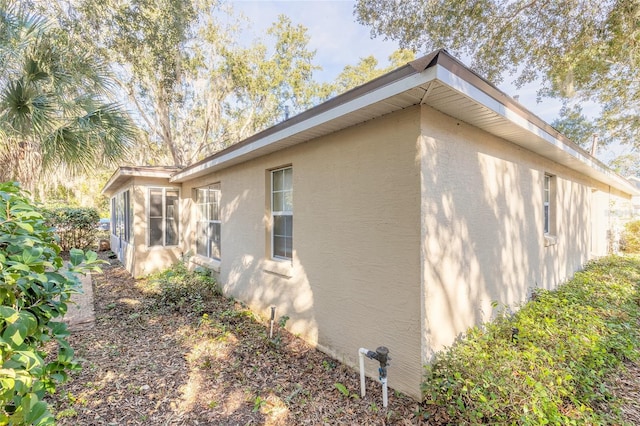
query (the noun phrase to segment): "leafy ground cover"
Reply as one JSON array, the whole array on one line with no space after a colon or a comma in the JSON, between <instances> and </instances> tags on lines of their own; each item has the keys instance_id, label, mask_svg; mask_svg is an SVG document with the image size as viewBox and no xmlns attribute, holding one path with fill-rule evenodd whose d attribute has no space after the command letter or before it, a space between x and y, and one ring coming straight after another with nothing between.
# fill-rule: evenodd
<instances>
[{"instance_id":1,"label":"leafy ground cover","mask_svg":"<svg viewBox=\"0 0 640 426\"><path fill-rule=\"evenodd\" d=\"M475 424L479 423L518 424L619 424L626 420L631 424L638 424L632 410L625 406L625 393L634 392L633 385L637 380L640 338L640 257L609 257L592 262L556 291L535 291L531 301L513 316L504 316L490 324L470 330L465 339L442 353L430 367L423 388L425 393L427 410L449 424ZM617 373L626 366L632 375L616 382ZM632 387L620 387L624 382Z\"/></svg>"},{"instance_id":2,"label":"leafy ground cover","mask_svg":"<svg viewBox=\"0 0 640 426\"><path fill-rule=\"evenodd\" d=\"M470 332L466 359L461 354L442 357L450 364L435 364L431 372L432 389L425 385L427 403L421 404L391 392L388 410L382 410L378 384L368 380L368 397L360 400L358 374L278 328L275 340L268 339L268 328L239 303L219 296L214 285L202 274L185 281L181 270L171 271L147 281L134 281L115 260L103 268L104 274L94 276L96 323L93 329L73 333L69 339L83 367L54 396L52 404L60 425L241 425L356 424L360 425L510 424L503 415L507 405L514 413L534 413L534 401L559 402L557 413L546 404L547 416L522 418L514 424L542 424L544 418L564 424L640 424L640 377L636 341L629 340L622 324L639 325L635 314L639 304L640 259L613 258L594 264L576 278L579 289L560 297L560 306L547 299L558 293L539 292L530 312L538 316L541 328L527 320L529 314L500 320L496 324ZM563 314L563 305L576 303L581 296L593 302ZM580 324L587 315L595 317L596 329L584 331ZM509 358L518 347L528 358L523 365ZM571 378L567 377L571 362L583 371ZM483 407L493 407L492 413L470 418ZM591 397L591 405L575 406L586 395ZM630 313L614 310L614 306L624 306ZM567 423L562 421L552 415L566 415ZM558 355L565 357L561 364L555 360ZM495 369L508 373L502 378ZM430 392L440 388L437 398ZM546 385L547 395L538 392ZM551 393L564 389L559 397ZM516 339L512 330L519 327Z\"/></svg>"}]
</instances>

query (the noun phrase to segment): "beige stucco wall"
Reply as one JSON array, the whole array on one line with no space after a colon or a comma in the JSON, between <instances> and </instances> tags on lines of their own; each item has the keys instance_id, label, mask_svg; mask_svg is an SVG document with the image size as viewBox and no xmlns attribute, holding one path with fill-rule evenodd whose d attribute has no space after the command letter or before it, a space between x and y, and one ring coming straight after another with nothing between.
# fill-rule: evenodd
<instances>
[{"instance_id":1,"label":"beige stucco wall","mask_svg":"<svg viewBox=\"0 0 640 426\"><path fill-rule=\"evenodd\" d=\"M136 278L166 269L179 260L182 252L182 245L163 247L147 247L148 220L147 216L148 200L148 189L152 187L180 188L180 185L170 184L167 178L138 177L131 177L118 187L111 188L108 196L112 197L129 189L133 205L133 212L134 216L132 237L130 242L121 241L112 234L110 238L111 242L111 248L118 256L124 267ZM182 221L185 211L181 209L180 216Z\"/></svg>"},{"instance_id":2,"label":"beige stucco wall","mask_svg":"<svg viewBox=\"0 0 640 426\"><path fill-rule=\"evenodd\" d=\"M134 250L135 262L131 272L134 277L140 277L166 269L179 260L182 252L182 245L161 247L162 246L150 247L147 245L148 237L148 194L149 188L169 188L180 189L180 184L170 184L167 178L135 177L133 182L132 195L134 202ZM179 214L181 218L186 214L183 210Z\"/></svg>"},{"instance_id":3,"label":"beige stucco wall","mask_svg":"<svg viewBox=\"0 0 640 426\"><path fill-rule=\"evenodd\" d=\"M553 288L568 278L592 256L603 254L601 236L606 233L600 213L592 218L593 211L604 208L593 194L603 189L599 183L564 167L425 106L422 111L422 137L420 142L422 202L421 214L423 310L424 330L424 362L428 362L436 351L452 344L456 337L475 324L489 320L495 314L491 301L513 308L526 300L533 287ZM555 230L553 239L545 239L543 229L543 182L545 173L555 176ZM597 241L592 241L590 230L593 226Z\"/></svg>"},{"instance_id":4,"label":"beige stucco wall","mask_svg":"<svg viewBox=\"0 0 640 426\"><path fill-rule=\"evenodd\" d=\"M389 372L389 386L418 398L422 367L421 361L420 234L420 183L416 149L419 133L419 108L416 107L227 169L183 184L183 197L193 197L193 188L219 182L221 186L222 221L222 260L219 265L219 278L226 293L244 301L267 318L269 306L277 306L276 316L289 315L288 328L343 362L356 366L358 350L362 346L372 350L381 345L387 346L393 359ZM293 165L294 233L294 254L292 263L270 260L269 226L269 169ZM193 237L194 223L188 220L182 227L190 232L184 248L195 252ZM377 362L367 361L368 374L377 378ZM193 206L192 199L185 199L185 209Z\"/></svg>"}]
</instances>

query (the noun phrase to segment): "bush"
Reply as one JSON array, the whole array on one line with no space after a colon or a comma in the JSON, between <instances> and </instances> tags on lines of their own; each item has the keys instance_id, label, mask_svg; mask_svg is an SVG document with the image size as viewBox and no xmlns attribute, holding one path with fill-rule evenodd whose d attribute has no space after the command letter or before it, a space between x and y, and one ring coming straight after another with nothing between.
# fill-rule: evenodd
<instances>
[{"instance_id":1,"label":"bush","mask_svg":"<svg viewBox=\"0 0 640 426\"><path fill-rule=\"evenodd\" d=\"M75 272L97 270L98 259L95 253L84 254L81 250L71 250L67 269L63 269L63 261L51 230L47 225L43 216L32 204L16 183L0 183L0 424L23 425L38 425L53 424L54 420L43 398L46 392L54 392L57 383L67 380L67 371L77 368L73 358L73 351L66 339L68 335L66 324L54 320L65 314L71 295L79 290L80 282ZM51 350L57 350L57 353L47 353L45 346Z\"/></svg>"},{"instance_id":2,"label":"bush","mask_svg":"<svg viewBox=\"0 0 640 426\"><path fill-rule=\"evenodd\" d=\"M193 271L189 271L184 262L179 262L169 269L157 274L153 275L148 278L149 288L153 293L157 306L185 313L192 313L199 315L208 311L207 306L221 293L215 281L211 276L209 271L203 268L197 268Z\"/></svg>"},{"instance_id":3,"label":"bush","mask_svg":"<svg viewBox=\"0 0 640 426\"><path fill-rule=\"evenodd\" d=\"M426 376L422 386L426 411L451 424L475 424L487 422L497 424L601 424L620 423L620 419L606 417L615 415L615 410L597 410L601 404L610 404L612 396L605 386L606 378L626 359L637 359L640 335L637 325L640 318L638 286L640 282L640 258L609 257L592 263L556 291L541 291L516 314L470 330L465 339L438 354L426 371Z\"/></svg>"},{"instance_id":4,"label":"bush","mask_svg":"<svg viewBox=\"0 0 640 426\"><path fill-rule=\"evenodd\" d=\"M95 245L99 232L97 225L100 218L96 209L92 208L65 208L48 209L45 213L48 225L55 229L56 234L59 236L59 244L63 251L68 251L73 248L85 250Z\"/></svg>"},{"instance_id":5,"label":"bush","mask_svg":"<svg viewBox=\"0 0 640 426\"><path fill-rule=\"evenodd\" d=\"M636 220L625 224L625 228L623 232L622 238L623 242L623 250L627 253L640 253L640 220Z\"/></svg>"}]
</instances>

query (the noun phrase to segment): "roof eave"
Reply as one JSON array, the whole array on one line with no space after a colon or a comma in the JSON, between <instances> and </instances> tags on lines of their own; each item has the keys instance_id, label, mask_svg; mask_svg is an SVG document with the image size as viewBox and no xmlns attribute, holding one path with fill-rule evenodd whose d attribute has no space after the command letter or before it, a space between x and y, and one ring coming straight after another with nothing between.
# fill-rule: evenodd
<instances>
[{"instance_id":1,"label":"roof eave","mask_svg":"<svg viewBox=\"0 0 640 426\"><path fill-rule=\"evenodd\" d=\"M136 167L120 166L113 174L101 190L102 195L108 195L113 187L118 187L127 180L136 177L163 178L168 179L182 168L178 167L173 167L169 166L165 167Z\"/></svg>"},{"instance_id":2,"label":"roof eave","mask_svg":"<svg viewBox=\"0 0 640 426\"><path fill-rule=\"evenodd\" d=\"M633 185L614 173L606 166L506 94L462 64L443 50L439 50L343 94L335 98L255 135L175 174L169 181L179 183L300 143L355 125L376 117L362 113L367 109L375 109L376 105L382 105L389 110L381 110L377 117L416 104L430 105L429 92L433 84L442 84L453 93L466 97L481 106L493 112L501 120L501 124L521 133L525 132L529 140L525 143L499 135L488 128L480 128L610 185L630 194L637 192ZM419 87L425 94L419 99L414 92L411 99L418 99L413 104L405 103L409 93ZM464 121L454 109L442 112Z\"/></svg>"}]
</instances>

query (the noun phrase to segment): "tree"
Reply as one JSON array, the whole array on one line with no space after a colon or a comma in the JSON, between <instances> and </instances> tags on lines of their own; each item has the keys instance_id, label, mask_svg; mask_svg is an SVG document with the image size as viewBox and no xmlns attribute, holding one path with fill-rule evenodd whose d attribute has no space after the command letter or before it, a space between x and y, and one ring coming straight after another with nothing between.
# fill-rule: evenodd
<instances>
[{"instance_id":1,"label":"tree","mask_svg":"<svg viewBox=\"0 0 640 426\"><path fill-rule=\"evenodd\" d=\"M473 68L496 83L507 75L516 75L516 84L521 85L539 79L543 82L538 95L595 101L604 107L597 125L608 134L600 138L604 141L616 139L640 147L640 122L637 111L640 107L640 2L633 0L548 1L544 0L462 0L440 1L407 0L402 2L391 0L358 0L356 7L357 21L371 27L373 36L381 35L399 41L401 46L425 51L444 47L457 57L471 57Z\"/></svg>"},{"instance_id":2,"label":"tree","mask_svg":"<svg viewBox=\"0 0 640 426\"><path fill-rule=\"evenodd\" d=\"M640 178L640 153L636 152L629 153L623 154L612 160L609 165L614 171L624 177L633 177Z\"/></svg>"},{"instance_id":3,"label":"tree","mask_svg":"<svg viewBox=\"0 0 640 426\"><path fill-rule=\"evenodd\" d=\"M558 131L586 150L590 150L594 141L594 137L599 139L598 134L598 129L583 113L582 109L579 105L574 107L565 106L561 109L559 117L550 124Z\"/></svg>"},{"instance_id":4,"label":"tree","mask_svg":"<svg viewBox=\"0 0 640 426\"><path fill-rule=\"evenodd\" d=\"M320 99L327 97L329 93L329 86L316 83L313 79L313 71L320 70L319 66L312 64L316 52L307 50L309 39L306 28L301 25L294 25L290 19L284 15L280 15L277 20L265 33L273 39L272 50L260 40L247 48L232 47L223 49L222 54L225 60L225 72L229 75L234 95L227 104L226 111L237 132L233 139L239 140L308 108Z\"/></svg>"},{"instance_id":5,"label":"tree","mask_svg":"<svg viewBox=\"0 0 640 426\"><path fill-rule=\"evenodd\" d=\"M71 173L93 170L99 164L111 164L124 155L135 139L135 127L125 110L117 103L108 101L113 84L105 64L93 56L79 49L60 28L44 18L21 10L18 3L0 2L0 180L18 180L33 191L42 172L61 170Z\"/></svg>"},{"instance_id":6,"label":"tree","mask_svg":"<svg viewBox=\"0 0 640 426\"><path fill-rule=\"evenodd\" d=\"M355 66L347 65L338 76L334 85L333 91L336 95L372 80L377 77L403 65L415 59L415 52L405 49L398 49L389 56L389 66L382 68L378 68L378 60L372 55L364 58L360 58L359 62Z\"/></svg>"},{"instance_id":7,"label":"tree","mask_svg":"<svg viewBox=\"0 0 640 426\"><path fill-rule=\"evenodd\" d=\"M313 81L312 74L317 67L312 63L315 53L307 49L308 38L305 27L293 25L287 18L281 17L267 33L275 40L272 51L260 40L247 47L240 47L232 36L239 31L236 23L225 26L218 21L219 5L212 1L170 0L133 0L126 2L111 0L78 0L71 24L96 43L106 59L117 65L120 84L136 109L153 145L169 151L168 161L176 165L188 165L283 118L285 105L293 112L308 107L322 91ZM157 162L158 158L146 158L146 163Z\"/></svg>"}]
</instances>

